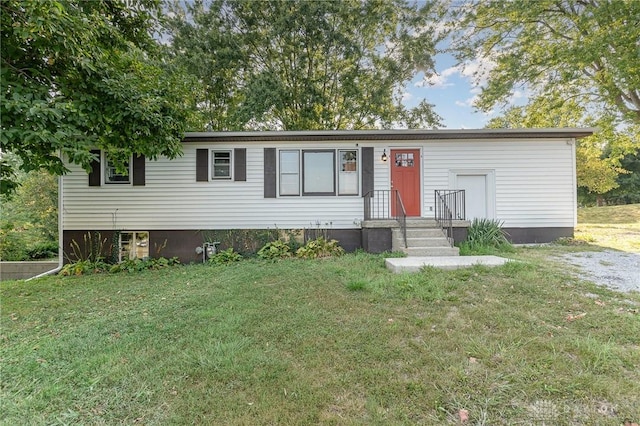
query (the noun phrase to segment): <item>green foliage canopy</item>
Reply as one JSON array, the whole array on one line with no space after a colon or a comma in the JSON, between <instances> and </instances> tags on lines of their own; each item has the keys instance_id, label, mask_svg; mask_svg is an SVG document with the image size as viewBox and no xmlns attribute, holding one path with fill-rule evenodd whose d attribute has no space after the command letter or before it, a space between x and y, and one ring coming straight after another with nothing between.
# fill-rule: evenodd
<instances>
[{"instance_id":1,"label":"green foliage canopy","mask_svg":"<svg viewBox=\"0 0 640 426\"><path fill-rule=\"evenodd\" d=\"M54 0L23 1L19 0L3 0L1 4L1 36L0 105L2 153L10 152L19 157L18 165L3 161L1 172L2 194L15 190L16 183L15 168L19 167L25 171L43 169L58 175L66 172L60 153L71 162L89 168L92 158L90 148L96 147L110 152L121 168L133 152L153 159L161 155L173 158L181 153L180 139L189 120L189 84L179 73L167 72L170 65L160 60L158 44L151 35L160 9L160 0L108 1Z\"/></svg>"},{"instance_id":2,"label":"green foliage canopy","mask_svg":"<svg viewBox=\"0 0 640 426\"><path fill-rule=\"evenodd\" d=\"M453 27L457 30L453 47L461 61L482 59L491 61L494 65L488 72L488 80L475 105L484 111L509 100L515 89L527 88L534 97L549 96L566 100L577 99L584 105L589 104L599 109L614 112L629 123L640 124L640 2L635 0L470 0L455 5L451 10Z\"/></svg>"},{"instance_id":3,"label":"green foliage canopy","mask_svg":"<svg viewBox=\"0 0 640 426\"><path fill-rule=\"evenodd\" d=\"M402 87L419 71L432 71L436 40L429 26L434 11L431 2L419 6L402 0L287 1L217 0L205 5L203 1L184 2L177 0L170 6L172 18L167 23L170 53L199 78L198 104L201 121L206 128L213 130L272 129L294 130L303 129L354 129L405 126L435 126L440 120L426 101L409 110L401 104Z\"/></svg>"},{"instance_id":4,"label":"green foliage canopy","mask_svg":"<svg viewBox=\"0 0 640 426\"><path fill-rule=\"evenodd\" d=\"M39 170L24 174L20 173L17 179L20 184L11 198L4 196L0 196L0 260L23 260L29 257L29 252L40 246L56 247L58 238L58 183L56 178L45 171ZM57 249L53 250L57 254Z\"/></svg>"}]
</instances>

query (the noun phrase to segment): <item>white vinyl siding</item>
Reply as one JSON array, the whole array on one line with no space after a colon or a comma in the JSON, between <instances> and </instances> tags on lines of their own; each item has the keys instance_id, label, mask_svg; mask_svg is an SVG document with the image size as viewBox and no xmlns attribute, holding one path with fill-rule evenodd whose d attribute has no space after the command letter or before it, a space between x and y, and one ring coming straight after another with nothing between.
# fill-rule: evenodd
<instances>
[{"instance_id":1,"label":"white vinyl siding","mask_svg":"<svg viewBox=\"0 0 640 426\"><path fill-rule=\"evenodd\" d=\"M463 172L467 169L471 174L476 170L492 170L495 174L495 218L504 222L504 227L574 227L576 206L575 167L573 153L573 145L565 140L542 141L538 140L503 140L499 141L459 141L454 144L447 142L426 144L423 154L424 186L423 197L427 212L432 212L433 204L433 193L435 189L450 189L450 171Z\"/></svg>"},{"instance_id":2,"label":"white vinyl siding","mask_svg":"<svg viewBox=\"0 0 640 426\"><path fill-rule=\"evenodd\" d=\"M278 149L277 161L281 164L281 152L286 151L314 151L333 150L338 157L341 150L360 150L354 141L330 141L316 142L288 141L284 142L213 143L189 142L184 144L184 155L174 160L163 158L146 162L146 183L144 187L125 185L88 186L86 172L78 166L70 165L71 173L63 177L64 230L194 230L217 229L314 228L319 225L336 229L355 228L363 216L363 200L361 196L340 196L340 168L336 173L338 185L335 196L282 196L282 180L278 170L278 197L264 198L264 148ZM359 141L359 147L374 146L374 189L390 189L390 163L380 160L384 150L389 153L392 148L421 148L422 181L421 186L423 216L432 217L434 189L450 189L450 172L476 169L495 170L495 218L504 221L505 227L572 227L575 223L576 196L574 147L570 139L541 140L501 139L497 140ZM246 148L246 181L220 180L214 185L203 185L195 181L196 149L231 151L235 148ZM358 179L362 167L358 162ZM335 167L341 167L338 159Z\"/></svg>"},{"instance_id":3,"label":"white vinyl siding","mask_svg":"<svg viewBox=\"0 0 640 426\"><path fill-rule=\"evenodd\" d=\"M361 220L363 215L363 199L359 196L319 196L311 195L292 197L264 198L264 147L272 147L285 150L308 149L340 149L354 146L353 142L324 144L308 146L301 142L279 143L268 143L263 144L253 143L245 145L215 143L215 149L209 143L185 143L182 156L172 160L161 157L156 161L146 160L146 181L144 187L113 185L101 187L88 187L86 171L75 165L68 165L71 172L63 177L63 198L64 206L63 225L65 230L176 230L234 229L238 228L255 229L289 229L316 228L317 224L323 227L338 229L351 229L357 227L354 221ZM246 181L220 180L213 185L203 185L195 180L196 149L231 150L238 147L247 148L246 163Z\"/></svg>"}]
</instances>

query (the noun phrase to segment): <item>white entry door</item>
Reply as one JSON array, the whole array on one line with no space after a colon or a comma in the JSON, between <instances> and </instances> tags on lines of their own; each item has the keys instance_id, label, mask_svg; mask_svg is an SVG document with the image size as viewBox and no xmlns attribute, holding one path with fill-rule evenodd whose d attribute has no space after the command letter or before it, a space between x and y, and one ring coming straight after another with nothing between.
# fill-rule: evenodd
<instances>
[{"instance_id":1,"label":"white entry door","mask_svg":"<svg viewBox=\"0 0 640 426\"><path fill-rule=\"evenodd\" d=\"M465 199L466 219L468 220L489 218L488 204L487 179L487 174L457 174L457 189L465 190Z\"/></svg>"}]
</instances>

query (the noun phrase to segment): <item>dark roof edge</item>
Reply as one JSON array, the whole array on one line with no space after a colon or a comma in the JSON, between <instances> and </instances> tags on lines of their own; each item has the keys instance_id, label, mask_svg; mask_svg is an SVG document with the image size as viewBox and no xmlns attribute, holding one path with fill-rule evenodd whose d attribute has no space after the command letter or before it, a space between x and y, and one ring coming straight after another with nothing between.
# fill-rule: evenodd
<instances>
[{"instance_id":1,"label":"dark roof edge","mask_svg":"<svg viewBox=\"0 0 640 426\"><path fill-rule=\"evenodd\" d=\"M298 131L254 131L232 132L189 132L185 134L183 142L223 141L254 142L265 141L320 141L355 140L436 140L475 139L552 138L580 138L589 136L596 132L595 128L526 128L521 129L467 129L417 130L320 130Z\"/></svg>"}]
</instances>

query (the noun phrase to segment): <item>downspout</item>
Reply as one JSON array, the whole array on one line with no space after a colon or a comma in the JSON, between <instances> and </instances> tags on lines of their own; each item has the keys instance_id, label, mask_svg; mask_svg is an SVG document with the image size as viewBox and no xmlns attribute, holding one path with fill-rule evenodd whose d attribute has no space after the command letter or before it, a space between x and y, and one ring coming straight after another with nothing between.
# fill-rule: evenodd
<instances>
[{"instance_id":1,"label":"downspout","mask_svg":"<svg viewBox=\"0 0 640 426\"><path fill-rule=\"evenodd\" d=\"M62 184L63 177L61 174L58 178L58 238L59 242L58 247L58 257L59 261L57 267L51 270L47 271L25 280L28 281L57 273L62 269L63 265L63 254L64 256L63 247L63 182Z\"/></svg>"}]
</instances>

